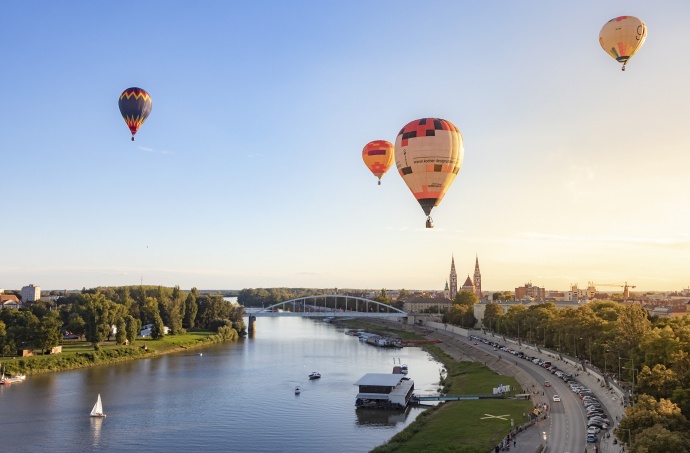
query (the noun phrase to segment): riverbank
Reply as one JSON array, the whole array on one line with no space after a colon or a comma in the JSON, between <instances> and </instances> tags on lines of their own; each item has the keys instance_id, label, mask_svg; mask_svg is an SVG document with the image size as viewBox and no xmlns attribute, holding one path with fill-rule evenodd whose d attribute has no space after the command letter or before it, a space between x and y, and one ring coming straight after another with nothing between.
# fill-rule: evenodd
<instances>
[{"instance_id":1,"label":"riverbank","mask_svg":"<svg viewBox=\"0 0 690 453\"><path fill-rule=\"evenodd\" d=\"M157 340L149 339L138 339L134 345L118 345L113 342L99 343L99 348L96 352L92 345L86 342L80 342L63 345L63 352L56 354L25 357L4 357L0 359L4 365L6 374L15 374L32 375L115 363L124 361L155 357L161 355L202 347L211 344L238 338L238 334L231 338L226 338L220 334L208 331L192 331L181 335L169 335Z\"/></svg>"},{"instance_id":2,"label":"riverbank","mask_svg":"<svg viewBox=\"0 0 690 453\"><path fill-rule=\"evenodd\" d=\"M527 421L524 415L533 409L533 402L524 400L502 399L483 399L443 403L431 408L423 413L407 428L390 439L387 443L373 449L370 453L411 453L419 451L432 452L489 452L510 432ZM420 344L420 346L445 366L445 374L440 382L444 394L465 395L487 394L500 385L511 385L511 388L522 388L514 377L497 373L476 357L469 354L463 354L442 342L433 344ZM356 321L347 324L388 336L396 336L402 339L418 340L439 339L433 337L434 330L404 325L383 320Z\"/></svg>"}]
</instances>

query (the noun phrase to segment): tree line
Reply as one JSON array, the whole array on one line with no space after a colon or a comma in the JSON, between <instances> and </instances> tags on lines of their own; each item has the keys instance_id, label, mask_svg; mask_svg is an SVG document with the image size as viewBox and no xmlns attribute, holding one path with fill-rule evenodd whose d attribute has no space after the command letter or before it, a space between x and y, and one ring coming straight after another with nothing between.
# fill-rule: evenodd
<instances>
[{"instance_id":1,"label":"tree line","mask_svg":"<svg viewBox=\"0 0 690 453\"><path fill-rule=\"evenodd\" d=\"M80 294L62 296L55 303L40 300L18 310L0 310L0 352L4 355L17 355L21 349L38 349L46 353L61 343L65 334L69 333L85 339L97 350L99 343L111 339L115 330L114 338L117 344L133 344L143 325L152 324L151 338L163 338L167 326L171 335L185 334L188 329L197 328L221 333L229 337L244 333L243 309L228 302L220 295L201 295L195 287L187 294L177 286L172 288L160 286L126 286L122 287L102 287L82 290Z\"/></svg>"},{"instance_id":2,"label":"tree line","mask_svg":"<svg viewBox=\"0 0 690 453\"><path fill-rule=\"evenodd\" d=\"M482 324L491 331L564 353L589 363L603 372L610 379L615 379L631 392L631 404L626 409L626 418L619 423L618 436L628 447L630 453L661 451L690 452L690 346L690 316L668 318L651 316L647 310L636 304L626 305L611 301L602 301L582 305L577 308L557 309L554 303L544 303L528 306L517 304L509 307L506 314L497 303L490 302L486 306ZM444 321L462 326L462 319L449 317ZM470 305L454 307L451 311L465 313Z\"/></svg>"}]
</instances>

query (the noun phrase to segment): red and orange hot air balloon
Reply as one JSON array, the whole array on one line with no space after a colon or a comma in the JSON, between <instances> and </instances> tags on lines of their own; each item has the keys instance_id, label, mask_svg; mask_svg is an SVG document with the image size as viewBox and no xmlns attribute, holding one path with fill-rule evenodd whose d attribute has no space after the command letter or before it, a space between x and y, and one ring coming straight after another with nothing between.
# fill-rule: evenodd
<instances>
[{"instance_id":1,"label":"red and orange hot air balloon","mask_svg":"<svg viewBox=\"0 0 690 453\"><path fill-rule=\"evenodd\" d=\"M142 89L137 87L132 87L127 89L120 95L119 102L119 109L125 121L131 132L132 138L134 142L134 136L151 112L152 106L152 101L149 93Z\"/></svg>"},{"instance_id":2,"label":"red and orange hot air balloon","mask_svg":"<svg viewBox=\"0 0 690 453\"><path fill-rule=\"evenodd\" d=\"M370 142L363 148L362 157L365 164L369 169L378 179L378 184L381 185L381 179L386 172L390 169L394 161L394 145L388 141L382 140L377 140Z\"/></svg>"},{"instance_id":3,"label":"red and orange hot air balloon","mask_svg":"<svg viewBox=\"0 0 690 453\"><path fill-rule=\"evenodd\" d=\"M395 143L395 155L396 165L400 175L419 203L427 217L426 228L433 228L433 222L430 216L431 210L440 203L461 168L464 156L464 148L462 135L456 126L449 121L437 118L422 118L409 123L400 130Z\"/></svg>"}]
</instances>

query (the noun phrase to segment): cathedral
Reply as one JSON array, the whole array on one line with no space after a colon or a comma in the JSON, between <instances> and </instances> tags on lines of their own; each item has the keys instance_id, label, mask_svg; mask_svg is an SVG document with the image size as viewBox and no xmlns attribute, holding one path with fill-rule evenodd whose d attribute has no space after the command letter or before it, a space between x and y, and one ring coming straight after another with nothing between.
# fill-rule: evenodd
<instances>
[{"instance_id":1,"label":"cathedral","mask_svg":"<svg viewBox=\"0 0 690 453\"><path fill-rule=\"evenodd\" d=\"M478 262L478 255L476 258L474 274L474 280L471 279L469 275L460 289L460 291L467 290L475 293L481 301L482 297L481 282L481 275ZM458 292L458 280L454 261L454 257L452 257L450 275L449 277L450 281L450 287L447 281L444 293L447 298L454 300Z\"/></svg>"}]
</instances>

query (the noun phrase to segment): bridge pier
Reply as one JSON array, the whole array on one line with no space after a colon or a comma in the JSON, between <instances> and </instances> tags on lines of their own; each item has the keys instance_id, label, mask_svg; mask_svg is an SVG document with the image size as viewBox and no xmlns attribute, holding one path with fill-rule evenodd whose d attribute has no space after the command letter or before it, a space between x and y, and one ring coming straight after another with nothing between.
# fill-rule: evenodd
<instances>
[{"instance_id":1,"label":"bridge pier","mask_svg":"<svg viewBox=\"0 0 690 453\"><path fill-rule=\"evenodd\" d=\"M255 327L256 317L255 315L250 315L249 318L248 332L250 332L250 333L255 331Z\"/></svg>"}]
</instances>

